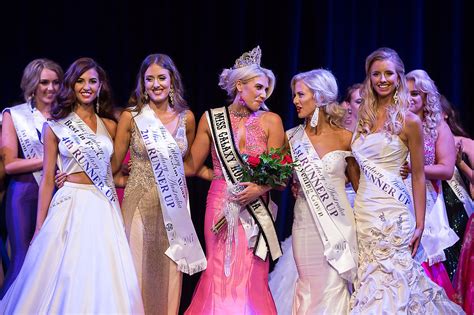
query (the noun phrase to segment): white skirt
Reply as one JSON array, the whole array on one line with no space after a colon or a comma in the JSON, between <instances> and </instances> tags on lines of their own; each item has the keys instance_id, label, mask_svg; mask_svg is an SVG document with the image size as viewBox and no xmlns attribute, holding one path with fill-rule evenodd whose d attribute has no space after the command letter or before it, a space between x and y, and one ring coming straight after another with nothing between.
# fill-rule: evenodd
<instances>
[{"instance_id":1,"label":"white skirt","mask_svg":"<svg viewBox=\"0 0 474 315\"><path fill-rule=\"evenodd\" d=\"M92 185L67 183L57 192L52 199L47 217L40 231L28 250L23 266L18 276L0 303L0 314L140 314L144 312L141 296L130 250L127 241L121 216L104 196Z\"/></svg>"}]
</instances>

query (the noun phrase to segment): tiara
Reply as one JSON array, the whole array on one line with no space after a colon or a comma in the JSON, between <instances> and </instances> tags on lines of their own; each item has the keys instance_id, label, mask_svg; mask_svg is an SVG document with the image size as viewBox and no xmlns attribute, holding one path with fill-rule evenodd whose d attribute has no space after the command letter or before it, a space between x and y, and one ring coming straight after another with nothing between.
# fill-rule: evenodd
<instances>
[{"instance_id":1,"label":"tiara","mask_svg":"<svg viewBox=\"0 0 474 315\"><path fill-rule=\"evenodd\" d=\"M261 50L259 46L257 46L249 52L245 52L242 56L237 59L236 60L233 69L241 68L247 66L254 64L260 66L261 56Z\"/></svg>"}]
</instances>

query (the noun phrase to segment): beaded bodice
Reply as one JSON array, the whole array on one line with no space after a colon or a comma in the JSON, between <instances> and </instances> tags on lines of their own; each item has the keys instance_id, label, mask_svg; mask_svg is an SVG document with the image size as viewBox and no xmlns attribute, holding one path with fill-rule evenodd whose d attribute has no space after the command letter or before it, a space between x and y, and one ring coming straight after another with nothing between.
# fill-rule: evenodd
<instances>
[{"instance_id":1,"label":"beaded bodice","mask_svg":"<svg viewBox=\"0 0 474 315\"><path fill-rule=\"evenodd\" d=\"M425 134L424 137L424 165L431 165L435 164L435 145L436 139L433 137Z\"/></svg>"},{"instance_id":2,"label":"beaded bodice","mask_svg":"<svg viewBox=\"0 0 474 315\"><path fill-rule=\"evenodd\" d=\"M134 121L133 121L131 130L130 149L130 160L132 161L132 165L129 178L128 177L127 186L131 186L150 187L155 185L155 179L152 170L150 160L139 131ZM186 111L184 111L179 114L179 120L173 134L173 137L177 143L183 157L185 156L188 146L186 135Z\"/></svg>"},{"instance_id":3,"label":"beaded bodice","mask_svg":"<svg viewBox=\"0 0 474 315\"><path fill-rule=\"evenodd\" d=\"M267 150L267 136L260 123L261 117L265 112L261 111L253 113L248 117L240 117L235 115L233 111L229 111L230 118L234 142L237 148L237 150L240 154L259 155ZM211 151L213 166L214 178L223 179L222 169L213 144L211 146ZM239 141L241 137L245 137L245 146L243 149L239 148ZM239 131L239 124L242 120L244 122L245 132Z\"/></svg>"}]
</instances>

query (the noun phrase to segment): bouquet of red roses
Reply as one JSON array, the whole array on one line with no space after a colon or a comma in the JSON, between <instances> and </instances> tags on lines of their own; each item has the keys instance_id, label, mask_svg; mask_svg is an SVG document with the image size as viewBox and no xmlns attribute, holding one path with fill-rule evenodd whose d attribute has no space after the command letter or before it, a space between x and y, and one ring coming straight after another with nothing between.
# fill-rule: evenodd
<instances>
[{"instance_id":1,"label":"bouquet of red roses","mask_svg":"<svg viewBox=\"0 0 474 315\"><path fill-rule=\"evenodd\" d=\"M257 156L243 154L242 157L245 163L242 167L242 171L243 175L240 182L252 182L259 185L267 185L273 188L280 186L285 186L287 181L292 175L293 168L296 164L288 154L281 148L276 149L272 148L268 153L262 153L261 155ZM212 226L212 231L217 234L226 223L226 219L224 215ZM244 187L237 184L229 188L230 193L234 194L242 190Z\"/></svg>"},{"instance_id":2,"label":"bouquet of red roses","mask_svg":"<svg viewBox=\"0 0 474 315\"><path fill-rule=\"evenodd\" d=\"M241 182L252 182L261 185L267 185L273 188L280 186L285 186L287 181L292 175L293 168L295 165L290 155L284 152L282 148L271 148L268 153L263 153L259 156L243 155L243 160L247 163L242 167L243 176Z\"/></svg>"}]
</instances>

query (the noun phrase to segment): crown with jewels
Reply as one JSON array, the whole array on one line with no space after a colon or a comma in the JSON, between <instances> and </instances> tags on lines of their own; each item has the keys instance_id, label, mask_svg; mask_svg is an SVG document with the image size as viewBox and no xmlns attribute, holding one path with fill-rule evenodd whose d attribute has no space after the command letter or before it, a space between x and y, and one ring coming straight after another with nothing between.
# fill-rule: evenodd
<instances>
[{"instance_id":1,"label":"crown with jewels","mask_svg":"<svg viewBox=\"0 0 474 315\"><path fill-rule=\"evenodd\" d=\"M261 56L261 50L259 46L257 46L249 52L246 52L236 60L233 69L241 68L247 66L254 64L260 66Z\"/></svg>"}]
</instances>

